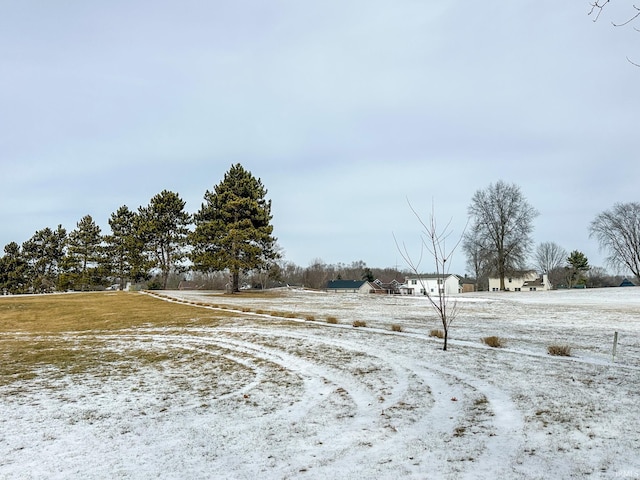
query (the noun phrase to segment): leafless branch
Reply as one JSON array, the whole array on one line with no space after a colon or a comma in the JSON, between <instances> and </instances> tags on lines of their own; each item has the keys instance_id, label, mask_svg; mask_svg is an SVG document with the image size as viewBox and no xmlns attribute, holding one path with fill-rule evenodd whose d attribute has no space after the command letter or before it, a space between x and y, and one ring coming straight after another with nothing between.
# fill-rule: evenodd
<instances>
[{"instance_id":1,"label":"leafless branch","mask_svg":"<svg viewBox=\"0 0 640 480\"><path fill-rule=\"evenodd\" d=\"M595 11L595 17L593 21L596 22L599 18L604 8L610 1L611 0L606 0L600 1L596 0L595 2L591 4L591 8L588 14L588 15L592 15Z\"/></svg>"},{"instance_id":2,"label":"leafless branch","mask_svg":"<svg viewBox=\"0 0 640 480\"><path fill-rule=\"evenodd\" d=\"M632 22L637 18L640 16L640 8L639 8L635 5L633 5L633 7L636 11L637 13L624 22L619 24L612 22L613 25L617 27L620 26L624 26Z\"/></svg>"}]
</instances>

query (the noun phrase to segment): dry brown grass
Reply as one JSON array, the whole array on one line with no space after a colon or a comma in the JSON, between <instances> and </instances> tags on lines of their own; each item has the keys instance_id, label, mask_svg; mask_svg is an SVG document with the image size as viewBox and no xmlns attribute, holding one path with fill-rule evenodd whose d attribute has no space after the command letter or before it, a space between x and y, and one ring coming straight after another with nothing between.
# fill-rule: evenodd
<instances>
[{"instance_id":1,"label":"dry brown grass","mask_svg":"<svg viewBox=\"0 0 640 480\"><path fill-rule=\"evenodd\" d=\"M338 319L334 316L329 316L326 318L326 322L330 324L336 324L338 323Z\"/></svg>"},{"instance_id":2,"label":"dry brown grass","mask_svg":"<svg viewBox=\"0 0 640 480\"><path fill-rule=\"evenodd\" d=\"M505 345L505 341L499 337L497 336L488 336L481 339L484 344L490 347L495 348L500 348L504 346Z\"/></svg>"},{"instance_id":3,"label":"dry brown grass","mask_svg":"<svg viewBox=\"0 0 640 480\"><path fill-rule=\"evenodd\" d=\"M140 294L116 292L103 293L69 294L0 298L0 386L23 380L28 380L47 372L47 376L91 372L96 375L106 371L116 371L122 373L136 365L161 362L168 358L166 353L150 350L135 351L112 349L109 344L124 331L138 327L180 327L192 325L220 325L226 319L235 315L231 312L218 312L181 303L174 303Z\"/></svg>"},{"instance_id":4,"label":"dry brown grass","mask_svg":"<svg viewBox=\"0 0 640 480\"><path fill-rule=\"evenodd\" d=\"M402 326L398 324L392 324L391 326L391 330L394 332L402 332L403 330Z\"/></svg>"},{"instance_id":5,"label":"dry brown grass","mask_svg":"<svg viewBox=\"0 0 640 480\"><path fill-rule=\"evenodd\" d=\"M224 313L198 308L187 304L166 302L149 296L136 293L112 292L108 293L92 293L10 297L0 298L0 332L43 333L74 332L85 332L93 330L114 330L142 326L178 326L209 321L214 323L223 318L231 316L232 312Z\"/></svg>"},{"instance_id":6,"label":"dry brown grass","mask_svg":"<svg viewBox=\"0 0 640 480\"><path fill-rule=\"evenodd\" d=\"M440 329L433 329L429 331L429 336L432 337L443 339L444 339L444 331Z\"/></svg>"},{"instance_id":7,"label":"dry brown grass","mask_svg":"<svg viewBox=\"0 0 640 480\"><path fill-rule=\"evenodd\" d=\"M555 356L571 356L571 347L567 345L550 345L547 349L549 354Z\"/></svg>"},{"instance_id":8,"label":"dry brown grass","mask_svg":"<svg viewBox=\"0 0 640 480\"><path fill-rule=\"evenodd\" d=\"M353 327L366 327L366 322L361 320L354 320L352 324Z\"/></svg>"}]
</instances>

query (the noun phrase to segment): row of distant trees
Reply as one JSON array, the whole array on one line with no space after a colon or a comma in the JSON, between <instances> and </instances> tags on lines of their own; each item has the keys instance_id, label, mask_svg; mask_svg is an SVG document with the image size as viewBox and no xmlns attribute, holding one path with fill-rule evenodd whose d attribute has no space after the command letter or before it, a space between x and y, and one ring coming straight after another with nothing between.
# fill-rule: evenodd
<instances>
[{"instance_id":1,"label":"row of distant trees","mask_svg":"<svg viewBox=\"0 0 640 480\"><path fill-rule=\"evenodd\" d=\"M223 180L205 195L201 209L193 215L185 211L185 203L177 193L165 190L153 197L148 204L134 211L123 205L109 217L110 232L104 234L90 215L84 216L70 233L60 225L56 229L44 228L20 245L12 242L4 247L4 254L0 259L0 291L18 293L97 289L116 284L122 287L127 283L146 283L147 288L172 288L187 277L200 288L226 288L236 292L242 287L263 287L289 284L321 289L331 279L402 280L410 269L370 268L361 260L349 264L326 264L318 258L305 268L283 260L271 223L271 201L266 199L267 190L259 180L237 163L225 175ZM527 201L517 185L498 182L476 192L469 207L469 224L461 243L467 258L468 267L480 290L487 290L489 276L503 279L531 268L533 219L539 214ZM629 271L640 281L640 203L619 204L595 217L590 226L590 233L608 253L608 264L620 270ZM619 284L619 279L608 275L604 269L591 267L583 253L575 250L569 254L553 241L538 245L533 256L533 267L541 273L546 273L553 285L605 286ZM435 268L443 275L450 264L448 256L442 256L442 263ZM441 246L439 241L427 249Z\"/></svg>"},{"instance_id":2,"label":"row of distant trees","mask_svg":"<svg viewBox=\"0 0 640 480\"><path fill-rule=\"evenodd\" d=\"M240 274L252 271L269 271L280 256L271 223L271 202L265 198L267 191L259 180L237 163L225 175L223 180L211 191L206 191L201 209L193 215L184 210L186 203L177 193L165 190L153 197L147 206L141 206L135 211L124 205L109 217L110 233L104 234L90 215L84 216L70 233L60 225L56 229L46 228L37 231L31 238L20 245L13 241L4 247L4 254L0 259L0 291L11 293L33 293L70 290L91 290L114 284L148 282L150 287L167 288L170 278L184 274L189 268L203 275L221 271L226 271L228 287L234 291L238 291Z\"/></svg>"},{"instance_id":3,"label":"row of distant trees","mask_svg":"<svg viewBox=\"0 0 640 480\"><path fill-rule=\"evenodd\" d=\"M569 254L560 246L553 242L540 243L534 251L532 239L533 221L538 215L537 211L526 199L517 185L499 181L475 193L468 209L470 222L463 238L462 246L467 258L467 265L477 280L479 289L487 289L488 277L501 278L500 289L505 290L504 279L531 268L531 262L538 272L547 274L552 285L570 287L580 284L591 286L607 286L615 283L619 278L609 276L602 267L591 267L586 256L576 249ZM612 208L597 215L589 226L589 235L597 240L602 251L607 253L607 265L617 271L629 272L640 282L640 202L625 203L616 203Z\"/></svg>"}]
</instances>

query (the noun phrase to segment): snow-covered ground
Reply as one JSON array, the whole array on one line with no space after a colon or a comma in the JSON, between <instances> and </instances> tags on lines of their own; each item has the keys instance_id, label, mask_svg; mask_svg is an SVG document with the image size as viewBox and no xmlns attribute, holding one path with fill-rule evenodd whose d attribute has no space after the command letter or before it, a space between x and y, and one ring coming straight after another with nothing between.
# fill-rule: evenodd
<instances>
[{"instance_id":1,"label":"snow-covered ground","mask_svg":"<svg viewBox=\"0 0 640 480\"><path fill-rule=\"evenodd\" d=\"M425 298L330 294L292 290L275 297L222 296L204 292L163 292L181 300L211 303L246 312L215 327L200 325L176 328L141 328L95 335L96 347L131 359L109 371L65 375L47 370L35 378L0 388L0 479L100 479L104 478L221 479L347 478L352 479L457 479L640 478L640 288L542 292L464 294L456 297L459 313L452 327L449 352L441 351L441 341L427 335L439 322ZM570 345L573 357L554 357L547 354L548 345ZM492 335L503 337L507 346L497 349L485 346L479 339ZM254 313L258 310L296 313L294 319ZM163 362L134 361L149 354L165 355ZM615 363L611 355L615 331L620 336ZM366 322L367 327L353 328L354 319ZM338 318L337 326L326 323L328 315ZM402 325L403 332L391 332L392 324Z\"/></svg>"}]
</instances>

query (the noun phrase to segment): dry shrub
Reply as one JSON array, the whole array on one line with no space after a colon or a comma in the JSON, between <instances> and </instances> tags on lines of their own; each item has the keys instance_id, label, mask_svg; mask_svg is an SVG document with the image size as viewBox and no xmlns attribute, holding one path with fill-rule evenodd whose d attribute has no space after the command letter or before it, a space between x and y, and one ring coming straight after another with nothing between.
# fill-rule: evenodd
<instances>
[{"instance_id":1,"label":"dry shrub","mask_svg":"<svg viewBox=\"0 0 640 480\"><path fill-rule=\"evenodd\" d=\"M429 334L430 337L434 337L442 339L444 338L444 331L440 329L432 329Z\"/></svg>"},{"instance_id":2,"label":"dry shrub","mask_svg":"<svg viewBox=\"0 0 640 480\"><path fill-rule=\"evenodd\" d=\"M361 320L356 320L352 322L353 327L366 327L366 322Z\"/></svg>"},{"instance_id":3,"label":"dry shrub","mask_svg":"<svg viewBox=\"0 0 640 480\"><path fill-rule=\"evenodd\" d=\"M571 356L571 347L567 345L550 345L547 349L549 354L551 355L558 356Z\"/></svg>"},{"instance_id":4,"label":"dry shrub","mask_svg":"<svg viewBox=\"0 0 640 480\"><path fill-rule=\"evenodd\" d=\"M313 315L308 315L304 318L308 321L315 321L315 316Z\"/></svg>"},{"instance_id":5,"label":"dry shrub","mask_svg":"<svg viewBox=\"0 0 640 480\"><path fill-rule=\"evenodd\" d=\"M255 310L255 313L258 314L263 314L265 313L264 310L260 309Z\"/></svg>"},{"instance_id":6,"label":"dry shrub","mask_svg":"<svg viewBox=\"0 0 640 480\"><path fill-rule=\"evenodd\" d=\"M403 330L401 325L397 324L392 324L391 326L391 330L394 332L402 332Z\"/></svg>"},{"instance_id":7,"label":"dry shrub","mask_svg":"<svg viewBox=\"0 0 640 480\"><path fill-rule=\"evenodd\" d=\"M246 313L251 311L251 309L247 307L243 307L242 310L242 312Z\"/></svg>"},{"instance_id":8,"label":"dry shrub","mask_svg":"<svg viewBox=\"0 0 640 480\"><path fill-rule=\"evenodd\" d=\"M500 348L504 346L505 342L504 340L497 336L489 336L481 339L484 344L490 347L496 348Z\"/></svg>"},{"instance_id":9,"label":"dry shrub","mask_svg":"<svg viewBox=\"0 0 640 480\"><path fill-rule=\"evenodd\" d=\"M327 316L326 322L330 324L336 324L338 323L338 319L337 318L333 316L329 316L328 318Z\"/></svg>"}]
</instances>

